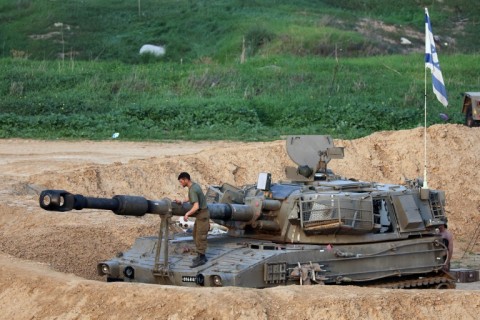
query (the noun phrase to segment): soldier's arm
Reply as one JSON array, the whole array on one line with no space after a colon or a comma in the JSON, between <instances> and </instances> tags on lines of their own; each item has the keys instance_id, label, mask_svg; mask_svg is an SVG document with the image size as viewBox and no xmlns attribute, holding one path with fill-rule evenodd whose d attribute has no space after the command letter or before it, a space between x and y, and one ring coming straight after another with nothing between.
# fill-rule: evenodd
<instances>
[{"instance_id":1,"label":"soldier's arm","mask_svg":"<svg viewBox=\"0 0 480 320\"><path fill-rule=\"evenodd\" d=\"M199 204L198 202L194 202L192 207L184 216L184 221L187 221L189 217L195 213L199 208Z\"/></svg>"}]
</instances>

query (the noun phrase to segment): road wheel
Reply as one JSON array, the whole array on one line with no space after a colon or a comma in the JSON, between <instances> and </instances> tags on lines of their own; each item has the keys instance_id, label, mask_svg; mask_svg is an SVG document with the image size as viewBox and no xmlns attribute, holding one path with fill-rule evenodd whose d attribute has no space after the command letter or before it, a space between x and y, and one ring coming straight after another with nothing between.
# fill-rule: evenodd
<instances>
[{"instance_id":1,"label":"road wheel","mask_svg":"<svg viewBox=\"0 0 480 320\"><path fill-rule=\"evenodd\" d=\"M469 107L466 112L465 117L465 125L469 127L473 127L475 123L475 122L472 117L472 109L473 108Z\"/></svg>"},{"instance_id":2,"label":"road wheel","mask_svg":"<svg viewBox=\"0 0 480 320\"><path fill-rule=\"evenodd\" d=\"M454 289L456 288L456 284L453 282L449 281L447 282L441 283L436 285L435 288L438 289Z\"/></svg>"}]
</instances>

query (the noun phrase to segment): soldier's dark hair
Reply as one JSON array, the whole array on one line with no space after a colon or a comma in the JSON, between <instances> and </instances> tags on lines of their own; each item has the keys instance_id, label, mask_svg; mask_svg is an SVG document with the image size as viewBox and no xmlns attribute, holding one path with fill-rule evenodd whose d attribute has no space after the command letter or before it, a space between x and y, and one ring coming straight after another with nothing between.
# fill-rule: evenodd
<instances>
[{"instance_id":1,"label":"soldier's dark hair","mask_svg":"<svg viewBox=\"0 0 480 320\"><path fill-rule=\"evenodd\" d=\"M189 173L185 172L181 172L178 177L178 180L183 179L191 180Z\"/></svg>"}]
</instances>

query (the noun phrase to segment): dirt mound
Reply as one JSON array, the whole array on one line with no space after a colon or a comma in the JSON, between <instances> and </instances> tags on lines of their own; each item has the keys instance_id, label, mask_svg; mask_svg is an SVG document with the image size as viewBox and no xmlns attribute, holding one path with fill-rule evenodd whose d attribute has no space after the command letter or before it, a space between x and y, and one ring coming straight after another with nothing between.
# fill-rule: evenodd
<instances>
[{"instance_id":1,"label":"dirt mound","mask_svg":"<svg viewBox=\"0 0 480 320\"><path fill-rule=\"evenodd\" d=\"M60 188L86 194L102 196L111 196L115 194L136 194L155 199L167 196L171 197L185 195L185 191L179 186L177 179L178 173L182 171L188 171L197 182L204 186L220 184L227 182L236 185L242 185L255 182L259 172L266 171L271 172L273 176L282 178L284 167L290 161L284 150L284 141L279 142L246 144L239 148L236 144L219 148L208 149L194 155L157 157L134 160L127 163L116 162L106 165L92 164L69 171L58 172L54 174L44 173L35 175L30 178L31 183L40 184L50 188Z\"/></svg>"},{"instance_id":2,"label":"dirt mound","mask_svg":"<svg viewBox=\"0 0 480 320\"><path fill-rule=\"evenodd\" d=\"M432 316L475 318L479 305L478 292L447 291L398 291L344 287L292 287L263 290L249 290L234 288L189 290L136 284L109 284L81 279L99 279L95 271L96 263L130 247L136 237L156 234L159 222L158 217L148 216L139 218L118 216L102 211L80 211L63 214L46 212L38 208L38 191L44 188L64 189L76 193L109 197L115 194L141 195L153 199L186 196L176 180L178 172L186 170L203 186L227 182L236 185L255 183L259 172L271 172L274 180L284 179L284 167L291 164L284 148L284 141L261 143L211 142L140 143L115 141L97 142L56 142L21 140L0 140L0 252L0 268L5 276L0 280L1 296L7 307L2 312L6 318L56 317L63 318L102 318L109 317L136 318L264 318L291 316L298 318L379 318L411 319L411 307L416 306L416 318L423 319ZM437 125L428 128L428 183L430 187L446 190L449 227L456 237L454 259L457 264L479 223L480 190L476 169L480 163L480 154L474 149L480 135L480 129L454 125ZM378 133L356 140L335 140L336 145L346 147L345 159L331 162L329 167L339 174L362 180L397 183L424 175L423 128L410 130ZM477 243L472 252L480 251Z\"/></svg>"},{"instance_id":3,"label":"dirt mound","mask_svg":"<svg viewBox=\"0 0 480 320\"><path fill-rule=\"evenodd\" d=\"M273 319L283 318L306 319L409 319L413 316L417 319L431 319L433 315L439 318L452 318L475 319L480 305L480 291L441 290L411 291L346 287L315 286L307 287L293 286L259 290L236 288L200 288L196 289L143 284L107 283L84 280L74 276L52 271L43 265L0 255L0 270L3 275L0 279L1 295L3 301L2 316L8 319L56 318L65 319L97 319L101 318L124 319Z\"/></svg>"}]
</instances>

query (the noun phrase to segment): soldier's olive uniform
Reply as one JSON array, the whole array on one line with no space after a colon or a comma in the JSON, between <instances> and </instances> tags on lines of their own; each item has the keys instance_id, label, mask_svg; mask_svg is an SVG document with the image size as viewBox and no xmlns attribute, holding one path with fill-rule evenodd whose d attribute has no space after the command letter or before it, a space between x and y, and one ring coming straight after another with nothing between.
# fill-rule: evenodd
<instances>
[{"instance_id":1,"label":"soldier's olive uniform","mask_svg":"<svg viewBox=\"0 0 480 320\"><path fill-rule=\"evenodd\" d=\"M188 192L189 202L193 204L194 203L198 202L199 206L199 210L192 216L196 218L194 225L193 232L193 237L196 248L198 254L205 254L207 247L207 237L210 225L209 224L209 213L206 200L201 188L197 183L193 182Z\"/></svg>"}]
</instances>

